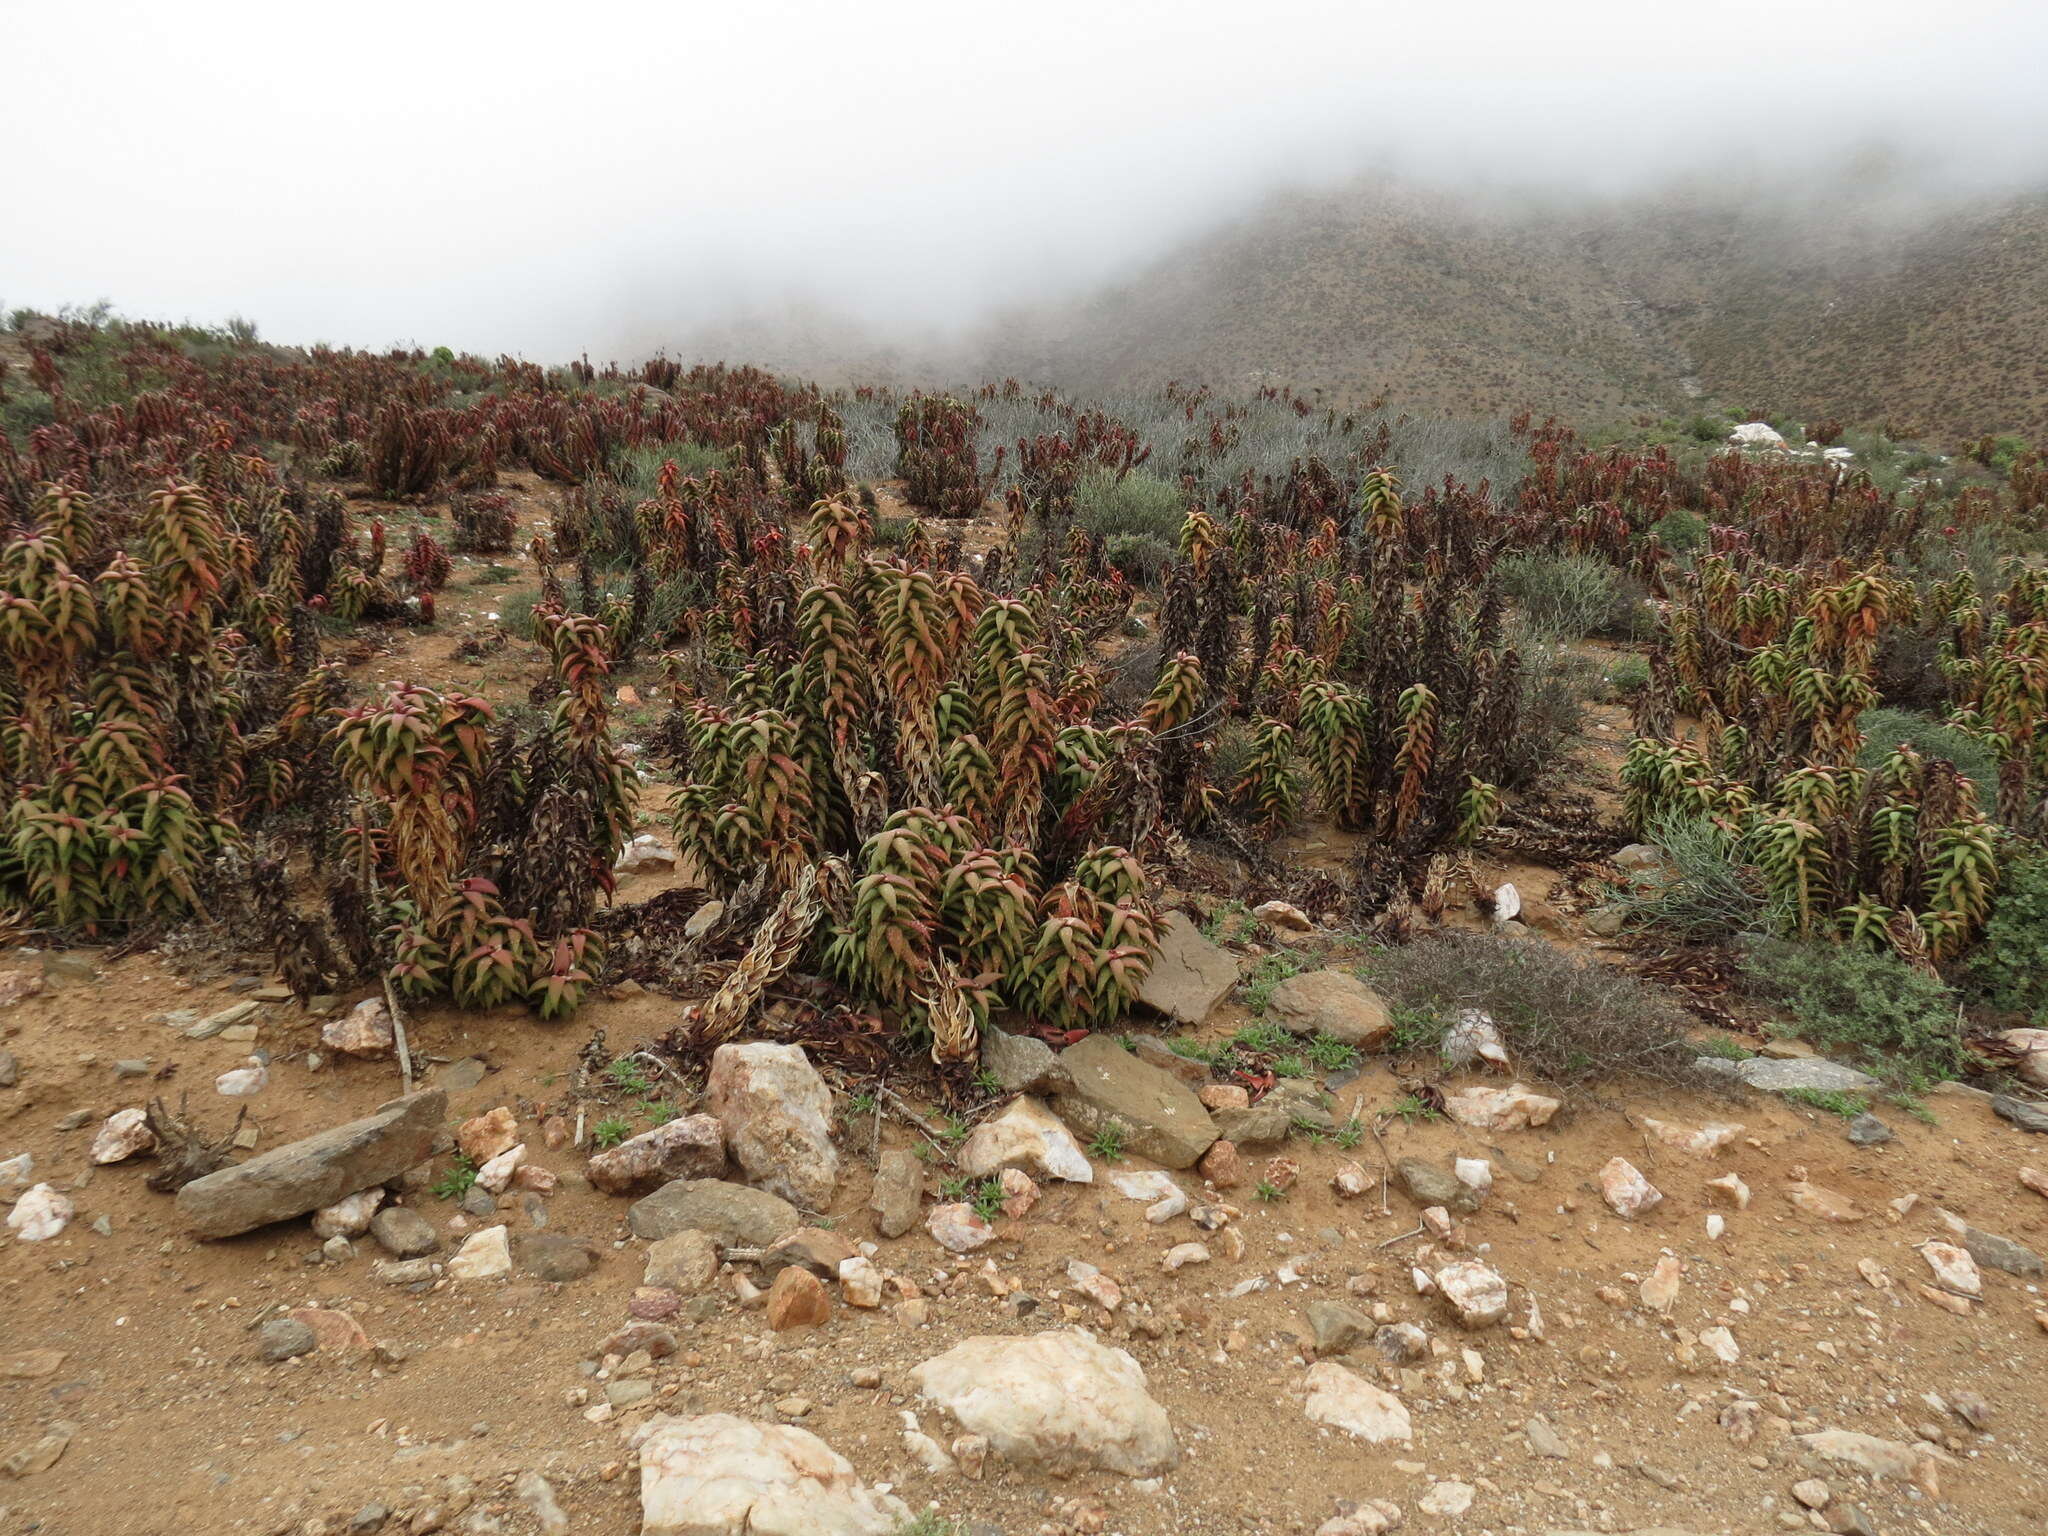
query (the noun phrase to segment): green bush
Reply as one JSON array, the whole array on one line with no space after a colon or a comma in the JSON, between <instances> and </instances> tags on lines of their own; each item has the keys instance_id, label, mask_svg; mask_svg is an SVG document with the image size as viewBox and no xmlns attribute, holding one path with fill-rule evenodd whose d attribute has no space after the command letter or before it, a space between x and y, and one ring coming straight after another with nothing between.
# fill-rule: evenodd
<instances>
[{"instance_id":1,"label":"green bush","mask_svg":"<svg viewBox=\"0 0 2048 1536\"><path fill-rule=\"evenodd\" d=\"M1661 850L1669 863L1669 877L1661 882L1629 886L1614 899L1628 924L1660 930L1688 942L1725 940L1743 932L1772 932L1779 926L1761 878L1744 857L1738 834L1710 819L1671 813L1655 819L1644 828L1644 840Z\"/></svg>"},{"instance_id":2,"label":"green bush","mask_svg":"<svg viewBox=\"0 0 2048 1536\"><path fill-rule=\"evenodd\" d=\"M1520 659L1522 701L1519 728L1508 749L1503 776L1505 788L1522 788L1559 765L1559 750L1565 741L1582 734L1584 707L1587 700L1603 692L1600 669L1595 661L1573 654L1519 622L1511 626L1510 640Z\"/></svg>"},{"instance_id":3,"label":"green bush","mask_svg":"<svg viewBox=\"0 0 2048 1536\"><path fill-rule=\"evenodd\" d=\"M656 494L660 470L665 460L674 459L683 478L704 478L713 471L728 468L729 460L724 450L705 444L685 441L648 445L623 451L618 462L617 477L633 501L647 500Z\"/></svg>"},{"instance_id":4,"label":"green bush","mask_svg":"<svg viewBox=\"0 0 2048 1536\"><path fill-rule=\"evenodd\" d=\"M1617 694L1628 696L1639 692L1648 685L1652 673L1648 657L1632 653L1617 658L1608 669L1608 680Z\"/></svg>"},{"instance_id":5,"label":"green bush","mask_svg":"<svg viewBox=\"0 0 2048 1536\"><path fill-rule=\"evenodd\" d=\"M1959 1077L1965 1065L1956 992L1937 978L1912 968L1892 954L1843 944L1777 941L1758 948L1744 963L1744 970L1762 995L1782 1007L1797 1021L1798 1032L1811 1043L1852 1053L1866 1070L1906 1089L1923 1090L1933 1082Z\"/></svg>"},{"instance_id":6,"label":"green bush","mask_svg":"<svg viewBox=\"0 0 2048 1536\"><path fill-rule=\"evenodd\" d=\"M1622 972L1583 962L1545 942L1489 935L1441 933L1386 952L1369 961L1368 978L1399 1005L1426 1020L1454 1020L1463 1009L1477 1009L1492 1018L1519 1070L1567 1087L1630 1074L1683 1083L1701 1082L1693 1048L1685 1037L1685 1016L1667 995Z\"/></svg>"},{"instance_id":7,"label":"green bush","mask_svg":"<svg viewBox=\"0 0 2048 1536\"><path fill-rule=\"evenodd\" d=\"M1523 553L1504 558L1497 567L1504 591L1517 601L1528 623L1539 632L1559 638L1580 638L1597 633L1634 634L1644 623L1642 587L1603 560L1586 555Z\"/></svg>"},{"instance_id":8,"label":"green bush","mask_svg":"<svg viewBox=\"0 0 2048 1536\"><path fill-rule=\"evenodd\" d=\"M1108 563L1136 585L1155 586L1166 565L1175 557L1176 547L1171 539L1138 533L1116 533L1105 538L1104 551Z\"/></svg>"},{"instance_id":9,"label":"green bush","mask_svg":"<svg viewBox=\"0 0 2048 1536\"><path fill-rule=\"evenodd\" d=\"M1878 768L1900 745L1909 743L1924 757L1940 757L1949 761L1976 785L1980 808L1990 815L1996 806L1998 768L1990 749L1976 738L1921 715L1895 709L1881 708L1864 711L1858 723L1865 740L1856 760L1859 767L1868 770Z\"/></svg>"},{"instance_id":10,"label":"green bush","mask_svg":"<svg viewBox=\"0 0 2048 1536\"><path fill-rule=\"evenodd\" d=\"M1162 541L1170 547L1176 546L1186 512L1186 501L1179 486L1138 470L1119 478L1107 470L1094 470L1081 476L1074 491L1076 521L1083 527L1107 541L1118 535L1133 535Z\"/></svg>"},{"instance_id":11,"label":"green bush","mask_svg":"<svg viewBox=\"0 0 2048 1536\"><path fill-rule=\"evenodd\" d=\"M1702 516L1685 508L1674 508L1651 527L1661 543L1674 554L1683 555L1703 546L1707 542L1711 524Z\"/></svg>"},{"instance_id":12,"label":"green bush","mask_svg":"<svg viewBox=\"0 0 2048 1536\"><path fill-rule=\"evenodd\" d=\"M2031 848L2006 859L1993 911L1964 979L1972 991L1994 1007L2022 1012L2048 1023L2048 853Z\"/></svg>"}]
</instances>

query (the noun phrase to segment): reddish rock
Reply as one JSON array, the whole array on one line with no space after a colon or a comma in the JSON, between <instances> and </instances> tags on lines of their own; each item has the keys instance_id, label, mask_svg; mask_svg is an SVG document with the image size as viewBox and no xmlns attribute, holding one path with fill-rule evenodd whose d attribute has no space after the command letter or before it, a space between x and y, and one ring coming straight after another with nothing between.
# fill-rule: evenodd
<instances>
[{"instance_id":1,"label":"reddish rock","mask_svg":"<svg viewBox=\"0 0 2048 1536\"><path fill-rule=\"evenodd\" d=\"M291 1310L288 1315L311 1330L315 1337L317 1349L324 1353L339 1354L369 1347L370 1342L360 1324L349 1314L329 1309L302 1307Z\"/></svg>"},{"instance_id":2,"label":"reddish rock","mask_svg":"<svg viewBox=\"0 0 2048 1536\"><path fill-rule=\"evenodd\" d=\"M1241 1110L1249 1108L1250 1101L1247 1089L1235 1084L1209 1083L1199 1088L1197 1096L1204 1106L1212 1110Z\"/></svg>"},{"instance_id":3,"label":"reddish rock","mask_svg":"<svg viewBox=\"0 0 2048 1536\"><path fill-rule=\"evenodd\" d=\"M1198 1165L1198 1173L1217 1189L1229 1189L1239 1187L1245 1182L1246 1174L1243 1161L1234 1143L1226 1140L1218 1140L1205 1152Z\"/></svg>"},{"instance_id":4,"label":"reddish rock","mask_svg":"<svg viewBox=\"0 0 2048 1536\"><path fill-rule=\"evenodd\" d=\"M552 1193L558 1186L559 1178L553 1171L531 1163L522 1163L513 1174L512 1183L515 1188L542 1194Z\"/></svg>"},{"instance_id":5,"label":"reddish rock","mask_svg":"<svg viewBox=\"0 0 2048 1536\"><path fill-rule=\"evenodd\" d=\"M570 1123L564 1116L553 1115L546 1118L542 1128L545 1145L551 1150L558 1150L569 1143L573 1133Z\"/></svg>"},{"instance_id":6,"label":"reddish rock","mask_svg":"<svg viewBox=\"0 0 2048 1536\"><path fill-rule=\"evenodd\" d=\"M706 1113L676 1119L591 1156L586 1170L592 1187L615 1196L643 1193L678 1179L718 1178L725 1170L727 1159L725 1137L719 1121Z\"/></svg>"},{"instance_id":7,"label":"reddish rock","mask_svg":"<svg viewBox=\"0 0 2048 1536\"><path fill-rule=\"evenodd\" d=\"M1266 1161L1261 1167L1261 1181L1283 1191L1291 1189L1300 1176L1299 1163L1287 1158L1273 1158Z\"/></svg>"},{"instance_id":8,"label":"reddish rock","mask_svg":"<svg viewBox=\"0 0 2048 1536\"><path fill-rule=\"evenodd\" d=\"M624 1325L607 1338L600 1348L600 1355L625 1356L644 1349L652 1359L660 1359L676 1354L677 1342L674 1332L653 1322L638 1321Z\"/></svg>"},{"instance_id":9,"label":"reddish rock","mask_svg":"<svg viewBox=\"0 0 2048 1536\"><path fill-rule=\"evenodd\" d=\"M667 1288L643 1286L636 1288L628 1302L628 1314L635 1319L653 1322L664 1321L675 1316L681 1310L682 1298L678 1292Z\"/></svg>"},{"instance_id":10,"label":"reddish rock","mask_svg":"<svg viewBox=\"0 0 2048 1536\"><path fill-rule=\"evenodd\" d=\"M512 1111L503 1105L465 1121L456 1132L457 1145L464 1156L478 1166L508 1151L518 1142L517 1123Z\"/></svg>"},{"instance_id":11,"label":"reddish rock","mask_svg":"<svg viewBox=\"0 0 2048 1536\"><path fill-rule=\"evenodd\" d=\"M792 1264L778 1273L768 1293L766 1305L766 1318L771 1329L778 1332L795 1328L820 1326L828 1321L831 1310L830 1299L820 1279L808 1270Z\"/></svg>"}]
</instances>

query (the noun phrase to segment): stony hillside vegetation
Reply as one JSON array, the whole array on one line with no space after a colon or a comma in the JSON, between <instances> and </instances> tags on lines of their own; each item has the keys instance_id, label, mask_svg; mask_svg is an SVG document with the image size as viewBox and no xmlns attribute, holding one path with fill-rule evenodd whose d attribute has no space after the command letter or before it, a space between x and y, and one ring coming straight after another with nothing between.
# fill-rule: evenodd
<instances>
[{"instance_id":1,"label":"stony hillside vegetation","mask_svg":"<svg viewBox=\"0 0 2048 1536\"><path fill-rule=\"evenodd\" d=\"M2048 1505L2027 1366L2048 1351L2048 966L2048 466L2021 441L1916 441L1779 407L1598 441L1529 414L1492 426L1175 386L1098 403L1000 381L958 396L815 386L752 367L311 351L91 314L14 317L0 344L0 1266L11 1322L0 1356L0 1532L965 1536L1280 1532L2013 1533Z\"/></svg>"}]
</instances>

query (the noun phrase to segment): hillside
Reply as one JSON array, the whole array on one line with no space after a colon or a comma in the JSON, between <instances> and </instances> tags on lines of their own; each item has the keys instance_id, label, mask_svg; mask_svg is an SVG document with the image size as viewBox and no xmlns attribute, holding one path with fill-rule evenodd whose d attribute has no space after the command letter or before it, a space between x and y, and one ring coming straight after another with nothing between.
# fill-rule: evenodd
<instances>
[{"instance_id":1,"label":"hillside","mask_svg":"<svg viewBox=\"0 0 2048 1536\"><path fill-rule=\"evenodd\" d=\"M1531 408L1589 421L1677 408L1702 394L1744 408L1895 422L1941 437L2048 429L2048 368L2031 344L2048 321L2048 201L2036 198L1918 218L1696 192L1566 213L1531 205L1476 211L1443 196L1371 183L1326 196L1281 199L1071 309L1011 317L987 338L991 364L1100 391L1194 378L1225 386L1280 382L1354 401L1386 393L1409 409L1495 413Z\"/></svg>"},{"instance_id":2,"label":"hillside","mask_svg":"<svg viewBox=\"0 0 2048 1536\"><path fill-rule=\"evenodd\" d=\"M1282 196L1086 298L1006 313L981 325L960 345L898 335L884 343L812 312L732 320L690 336L684 352L749 357L828 382L928 383L1006 374L1103 396L1189 379L1234 392L1253 384L1288 384L1351 405L1384 395L1405 411L1495 416L1527 409L1590 424L1681 411L1704 399L1729 409L1894 423L1912 434L1950 440L1992 432L2048 433L2048 369L2034 341L2048 325L2048 195L1934 211L1866 167L1808 193L1720 183L1571 208L1496 199L1489 203L1374 179L1325 194Z\"/></svg>"}]
</instances>

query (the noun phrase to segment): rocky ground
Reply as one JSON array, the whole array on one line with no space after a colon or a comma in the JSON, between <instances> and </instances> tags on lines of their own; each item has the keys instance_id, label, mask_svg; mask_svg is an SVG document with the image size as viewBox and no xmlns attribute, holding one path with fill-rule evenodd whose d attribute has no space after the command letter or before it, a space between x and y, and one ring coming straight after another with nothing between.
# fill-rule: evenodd
<instances>
[{"instance_id":1,"label":"rocky ground","mask_svg":"<svg viewBox=\"0 0 2048 1536\"><path fill-rule=\"evenodd\" d=\"M1406 1093L1386 1058L1249 1103L1147 1038L1090 1038L1058 1057L1036 1041L991 1038L983 1065L1015 1095L958 1143L928 1105L836 1091L794 1046L727 1047L702 1084L672 1085L675 1120L606 1151L569 1106L592 1028L622 1048L671 1024L677 1005L649 995L595 1003L570 1024L434 1012L410 1020L420 1092L391 1109L401 1086L377 1003L308 1015L253 976L190 981L157 956L78 952L0 956L0 1173L12 1210L0 1254L9 1323L0 1353L0 1532L64 1536L230 1532L893 1532L928 1509L977 1533L1702 1532L2017 1533L2048 1528L2043 1403L2028 1368L2048 1358L2041 1260L2048 1145L1967 1088L1931 1097L1932 1124L1898 1112L1855 1125L1756 1088L1697 1094L1615 1084L1609 1101L1566 1106L1484 1070L1447 1082L1446 1114L1390 1114ZM1242 1025L1233 961L1180 929L1154 995L1200 1040ZM221 1139L246 1107L235 1165L168 1195L147 1184L173 1157L131 1113L156 1096ZM1268 1015L1374 1041L1374 1001L1341 972L1309 973ZM1744 1064L1765 1085L1829 1071L1798 1056ZM978 1214L946 1180L997 1179ZM479 1174L465 1193L446 1178L462 1151Z\"/></svg>"}]
</instances>

